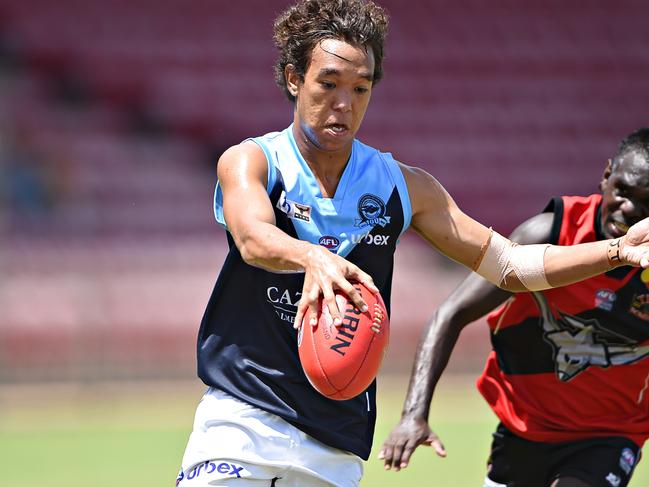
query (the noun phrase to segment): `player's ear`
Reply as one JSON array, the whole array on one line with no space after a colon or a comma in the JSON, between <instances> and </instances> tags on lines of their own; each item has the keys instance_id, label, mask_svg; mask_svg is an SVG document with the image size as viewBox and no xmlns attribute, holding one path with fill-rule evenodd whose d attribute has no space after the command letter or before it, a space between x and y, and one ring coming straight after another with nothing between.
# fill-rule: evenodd
<instances>
[{"instance_id":1,"label":"player's ear","mask_svg":"<svg viewBox=\"0 0 649 487\"><path fill-rule=\"evenodd\" d=\"M599 184L599 189L603 192L605 188L609 178L612 172L612 160L610 159L609 158L603 174L602 179Z\"/></svg>"},{"instance_id":2,"label":"player's ear","mask_svg":"<svg viewBox=\"0 0 649 487\"><path fill-rule=\"evenodd\" d=\"M298 91L298 86L301 80L293 64L286 64L284 71L287 88L289 92L293 97L297 97Z\"/></svg>"}]
</instances>

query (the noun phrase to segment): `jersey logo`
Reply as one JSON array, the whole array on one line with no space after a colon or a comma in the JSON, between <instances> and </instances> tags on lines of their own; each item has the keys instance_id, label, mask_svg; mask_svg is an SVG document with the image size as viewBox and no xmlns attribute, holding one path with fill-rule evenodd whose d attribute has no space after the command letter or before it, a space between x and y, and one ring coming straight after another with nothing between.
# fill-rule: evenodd
<instances>
[{"instance_id":1,"label":"jersey logo","mask_svg":"<svg viewBox=\"0 0 649 487\"><path fill-rule=\"evenodd\" d=\"M601 289L596 292L595 299L595 306L600 309L607 311L612 311L614 303L617 299L617 295L614 291L607 289Z\"/></svg>"},{"instance_id":2,"label":"jersey logo","mask_svg":"<svg viewBox=\"0 0 649 487\"><path fill-rule=\"evenodd\" d=\"M632 470L635 464L635 455L633 451L629 448L624 448L621 453L619 464L623 471L629 476Z\"/></svg>"},{"instance_id":3,"label":"jersey logo","mask_svg":"<svg viewBox=\"0 0 649 487\"><path fill-rule=\"evenodd\" d=\"M591 366L606 368L610 366L630 364L644 358L649 355L649 345L639 346L637 341L603 327L596 319L584 319L559 312L559 317L555 317L552 313L545 297L540 293L533 293L542 315L541 319L544 332L544 339L553 347L556 375L560 381L568 381Z\"/></svg>"},{"instance_id":4,"label":"jersey logo","mask_svg":"<svg viewBox=\"0 0 649 487\"><path fill-rule=\"evenodd\" d=\"M369 245L384 246L388 245L389 235L380 235L382 234L372 235L370 232L358 235L352 235L351 239L354 244L358 244L361 243Z\"/></svg>"},{"instance_id":5,"label":"jersey logo","mask_svg":"<svg viewBox=\"0 0 649 487\"><path fill-rule=\"evenodd\" d=\"M335 251L339 248L340 244L340 240L334 236L326 235L319 238L318 244L326 248L331 251Z\"/></svg>"},{"instance_id":6,"label":"jersey logo","mask_svg":"<svg viewBox=\"0 0 649 487\"><path fill-rule=\"evenodd\" d=\"M216 479L237 478L248 477L252 474L241 465L228 462L223 462L217 463L210 461L206 461L203 463L199 464L190 470L186 476L182 470L176 480L176 486L182 485L191 484L193 480L202 477L208 476L212 479Z\"/></svg>"},{"instance_id":7,"label":"jersey logo","mask_svg":"<svg viewBox=\"0 0 649 487\"><path fill-rule=\"evenodd\" d=\"M606 479L611 486L614 487L619 487L621 481L620 477L611 472L607 475Z\"/></svg>"},{"instance_id":8,"label":"jersey logo","mask_svg":"<svg viewBox=\"0 0 649 487\"><path fill-rule=\"evenodd\" d=\"M358 200L358 212L361 219L355 219L355 226L362 228L368 226L380 225L383 227L390 222L390 217L385 215L386 211L385 203L378 197L372 194L365 194Z\"/></svg>"},{"instance_id":9,"label":"jersey logo","mask_svg":"<svg viewBox=\"0 0 649 487\"><path fill-rule=\"evenodd\" d=\"M276 314L281 320L293 325L297 309L301 296L301 291L291 291L287 289L282 290L277 287L272 286L267 288L266 292L267 302L273 307Z\"/></svg>"},{"instance_id":10,"label":"jersey logo","mask_svg":"<svg viewBox=\"0 0 649 487\"><path fill-rule=\"evenodd\" d=\"M634 295L629 309L629 313L636 317L645 321L649 321L649 294L644 294L640 295Z\"/></svg>"},{"instance_id":11,"label":"jersey logo","mask_svg":"<svg viewBox=\"0 0 649 487\"><path fill-rule=\"evenodd\" d=\"M290 218L300 220L306 222L310 222L311 208L310 206L306 205L287 199L285 191L282 192L277 202L276 207L284 213Z\"/></svg>"}]
</instances>

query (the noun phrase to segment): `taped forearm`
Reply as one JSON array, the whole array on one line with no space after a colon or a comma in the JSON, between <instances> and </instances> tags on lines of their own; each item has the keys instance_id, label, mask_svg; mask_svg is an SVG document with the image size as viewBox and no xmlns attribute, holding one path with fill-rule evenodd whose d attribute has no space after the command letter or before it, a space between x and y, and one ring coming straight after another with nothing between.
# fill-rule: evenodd
<instances>
[{"instance_id":1,"label":"taped forearm","mask_svg":"<svg viewBox=\"0 0 649 487\"><path fill-rule=\"evenodd\" d=\"M537 291L567 285L599 274L621 265L629 265L622 252L625 242L625 237L607 241L599 241L570 246L555 246L548 244L518 245L490 229L490 234L482 247L481 252L472 270L499 287L509 290L522 290L506 279L516 276L524 290Z\"/></svg>"},{"instance_id":2,"label":"taped forearm","mask_svg":"<svg viewBox=\"0 0 649 487\"><path fill-rule=\"evenodd\" d=\"M547 282L544 263L544 257L549 244L519 245L491 230L487 241L483 244L479 258L472 269L486 279L500 287L504 286L507 276L513 272L525 289L532 291L547 289L553 287Z\"/></svg>"}]
</instances>

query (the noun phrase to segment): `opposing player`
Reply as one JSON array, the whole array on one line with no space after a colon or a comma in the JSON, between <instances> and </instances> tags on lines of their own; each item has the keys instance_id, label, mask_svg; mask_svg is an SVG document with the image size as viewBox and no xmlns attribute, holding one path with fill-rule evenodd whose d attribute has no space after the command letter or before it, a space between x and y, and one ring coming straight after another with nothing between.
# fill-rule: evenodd
<instances>
[{"instance_id":1,"label":"opposing player","mask_svg":"<svg viewBox=\"0 0 649 487\"><path fill-rule=\"evenodd\" d=\"M649 255L649 221L630 230L626 237L569 248L546 246L518 246L463 214L440 184L426 172L397 163L390 154L382 153L355 140L374 87L382 75L383 44L388 22L385 12L369 0L303 0L280 15L275 24L275 41L280 50L276 79L294 105L293 123L287 129L248 140L227 150L218 161L215 215L227 231L230 249L205 312L198 338L198 375L209 387L198 408L178 481L180 485L287 486L357 486L362 474L362 460L369 456L375 420L375 385L349 401L333 401L317 393L309 384L298 361L296 330L308 308L315 317L320 298L338 325L342 324L333 289L343 290L361 310L366 306L350 281L363 281L389 303L394 250L399 237L409 226L444 253L510 290L539 289L583 279L625 263L648 265Z\"/></svg>"},{"instance_id":2,"label":"opposing player","mask_svg":"<svg viewBox=\"0 0 649 487\"><path fill-rule=\"evenodd\" d=\"M486 486L567 487L595 486L622 487L628 484L649 430L649 271L625 266L567 287L512 296L474 274L467 278L438 309L421 340L400 423L393 429L379 453L387 468L404 469L418 444L432 445L440 456L446 456L445 448L427 423L432 395L462 328L504 302L489 318L493 349L477 387L500 420L493 439ZM622 238L633 224L649 216L649 128L641 128L624 139L612 161L606 167L601 184L602 195L554 198L544 212L523 223L510 238L524 244L545 243L568 245Z\"/></svg>"}]
</instances>

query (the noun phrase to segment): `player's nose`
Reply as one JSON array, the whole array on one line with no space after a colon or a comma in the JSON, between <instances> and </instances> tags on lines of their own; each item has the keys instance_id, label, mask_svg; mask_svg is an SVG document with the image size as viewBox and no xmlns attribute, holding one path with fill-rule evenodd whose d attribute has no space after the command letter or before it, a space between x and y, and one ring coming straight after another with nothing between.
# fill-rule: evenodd
<instances>
[{"instance_id":1,"label":"player's nose","mask_svg":"<svg viewBox=\"0 0 649 487\"><path fill-rule=\"evenodd\" d=\"M641 219L642 219L642 205L637 204L634 200L629 198L625 198L620 205L620 209L626 221L630 224Z\"/></svg>"},{"instance_id":2,"label":"player's nose","mask_svg":"<svg viewBox=\"0 0 649 487\"><path fill-rule=\"evenodd\" d=\"M340 90L337 94L333 106L335 110L343 112L347 112L351 111L352 107L352 95L345 90Z\"/></svg>"}]
</instances>

